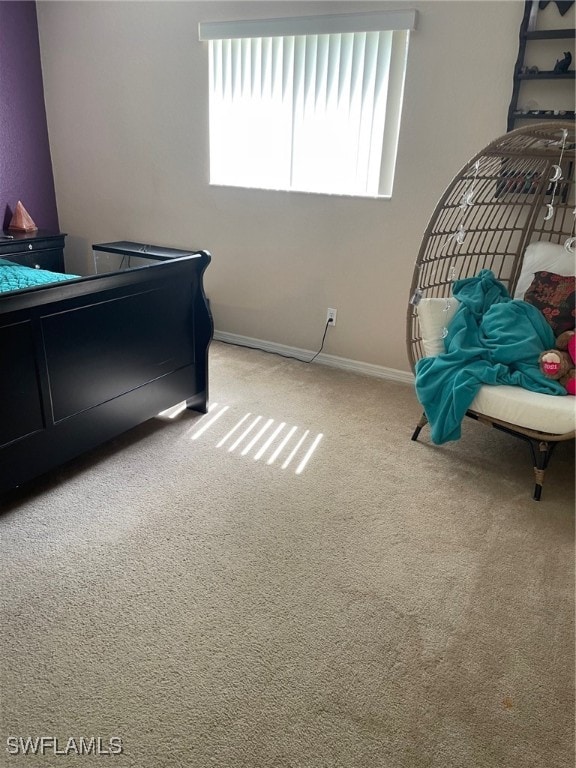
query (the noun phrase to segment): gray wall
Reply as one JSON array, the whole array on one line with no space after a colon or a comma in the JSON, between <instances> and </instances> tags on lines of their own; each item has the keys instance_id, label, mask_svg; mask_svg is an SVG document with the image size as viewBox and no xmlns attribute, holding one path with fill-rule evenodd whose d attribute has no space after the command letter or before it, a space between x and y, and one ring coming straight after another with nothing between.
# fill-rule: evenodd
<instances>
[{"instance_id":1,"label":"gray wall","mask_svg":"<svg viewBox=\"0 0 576 768\"><path fill-rule=\"evenodd\" d=\"M436 201L455 172L491 139L505 132L523 1L494 2L410 2L419 12L419 26L411 39L400 144L393 199L375 200L213 187L208 184L207 47L198 41L197 26L201 20L395 8L400 3L322 2L46 2L37 6L49 127L61 224L69 232L68 269L87 272L91 266L90 243L121 239L188 248L207 248L214 256L205 278L218 330L311 350L320 344L327 306L338 308L338 326L330 330L325 351L344 358L393 369L408 371L404 326L408 289L420 240Z\"/></svg>"}]
</instances>

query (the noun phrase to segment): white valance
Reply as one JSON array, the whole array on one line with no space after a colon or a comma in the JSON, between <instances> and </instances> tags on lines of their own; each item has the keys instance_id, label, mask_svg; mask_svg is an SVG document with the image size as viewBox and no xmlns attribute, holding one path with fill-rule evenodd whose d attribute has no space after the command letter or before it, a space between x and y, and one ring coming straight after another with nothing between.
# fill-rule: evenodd
<instances>
[{"instance_id":1,"label":"white valance","mask_svg":"<svg viewBox=\"0 0 576 768\"><path fill-rule=\"evenodd\" d=\"M204 22L199 23L199 37L200 41L240 38L259 38L381 31L402 30L415 31L418 11L410 9L348 14L301 16L283 18Z\"/></svg>"}]
</instances>

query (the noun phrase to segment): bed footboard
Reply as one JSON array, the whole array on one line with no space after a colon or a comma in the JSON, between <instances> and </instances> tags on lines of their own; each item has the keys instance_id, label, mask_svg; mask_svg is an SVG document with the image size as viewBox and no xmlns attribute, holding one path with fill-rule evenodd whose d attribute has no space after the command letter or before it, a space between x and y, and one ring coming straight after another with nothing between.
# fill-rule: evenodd
<instances>
[{"instance_id":1,"label":"bed footboard","mask_svg":"<svg viewBox=\"0 0 576 768\"><path fill-rule=\"evenodd\" d=\"M206 412L208 396L208 350L214 329L203 287L203 275L211 256L204 251L188 256L127 271L89 277L4 295L0 300L0 494L55 467L149 419L168 407L186 400L187 407Z\"/></svg>"}]
</instances>

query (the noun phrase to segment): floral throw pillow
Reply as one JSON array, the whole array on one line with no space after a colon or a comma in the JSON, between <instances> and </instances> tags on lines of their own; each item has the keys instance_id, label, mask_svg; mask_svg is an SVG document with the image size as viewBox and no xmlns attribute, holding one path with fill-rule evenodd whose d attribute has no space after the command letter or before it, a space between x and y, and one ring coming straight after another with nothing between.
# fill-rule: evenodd
<instances>
[{"instance_id":1,"label":"floral throw pillow","mask_svg":"<svg viewBox=\"0 0 576 768\"><path fill-rule=\"evenodd\" d=\"M524 296L524 300L530 303L540 310L552 328L556 337L567 330L574 330L576 323L575 301L576 287L576 276L564 276L544 271L535 272L533 281Z\"/></svg>"}]
</instances>

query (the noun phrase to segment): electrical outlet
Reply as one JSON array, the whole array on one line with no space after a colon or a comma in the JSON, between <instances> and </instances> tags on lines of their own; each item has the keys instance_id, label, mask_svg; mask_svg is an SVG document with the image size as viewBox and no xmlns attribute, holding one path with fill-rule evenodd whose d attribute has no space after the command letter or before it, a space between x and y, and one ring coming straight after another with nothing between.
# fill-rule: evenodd
<instances>
[{"instance_id":1,"label":"electrical outlet","mask_svg":"<svg viewBox=\"0 0 576 768\"><path fill-rule=\"evenodd\" d=\"M332 308L328 308L327 312L326 321L329 325L334 326L336 325L337 309Z\"/></svg>"}]
</instances>

